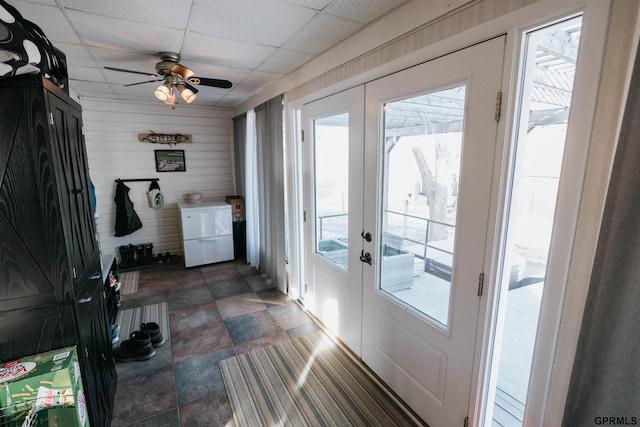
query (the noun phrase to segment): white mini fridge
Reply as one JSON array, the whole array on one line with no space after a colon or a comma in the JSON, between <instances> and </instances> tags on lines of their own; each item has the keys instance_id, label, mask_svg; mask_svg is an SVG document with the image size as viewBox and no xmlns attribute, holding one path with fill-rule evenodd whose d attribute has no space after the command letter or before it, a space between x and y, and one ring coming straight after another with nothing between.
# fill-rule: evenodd
<instances>
[{"instance_id":1,"label":"white mini fridge","mask_svg":"<svg viewBox=\"0 0 640 427\"><path fill-rule=\"evenodd\" d=\"M200 265L220 262L234 259L234 250L231 206L224 201L209 201L198 203L177 203L179 208L182 234L182 239L185 267L191 267Z\"/></svg>"}]
</instances>

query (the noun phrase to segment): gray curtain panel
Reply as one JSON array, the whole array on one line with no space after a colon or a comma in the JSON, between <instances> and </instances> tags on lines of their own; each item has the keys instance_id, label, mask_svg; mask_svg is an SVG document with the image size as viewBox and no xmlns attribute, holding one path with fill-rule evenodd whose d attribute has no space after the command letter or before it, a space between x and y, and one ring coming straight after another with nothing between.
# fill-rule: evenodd
<instances>
[{"instance_id":1,"label":"gray curtain panel","mask_svg":"<svg viewBox=\"0 0 640 427\"><path fill-rule=\"evenodd\" d=\"M285 237L284 182L283 117L282 95L280 95L262 104L255 108L256 119L259 192L259 201L258 206L260 230L260 271L268 276L279 289L285 290Z\"/></svg>"},{"instance_id":2,"label":"gray curtain panel","mask_svg":"<svg viewBox=\"0 0 640 427\"><path fill-rule=\"evenodd\" d=\"M245 196L245 155L246 133L246 113L233 118L234 134L234 151L235 173L236 195Z\"/></svg>"},{"instance_id":3,"label":"gray curtain panel","mask_svg":"<svg viewBox=\"0 0 640 427\"><path fill-rule=\"evenodd\" d=\"M564 415L563 426L622 425L640 425L640 184L640 59L637 55L615 157L586 304Z\"/></svg>"}]
</instances>

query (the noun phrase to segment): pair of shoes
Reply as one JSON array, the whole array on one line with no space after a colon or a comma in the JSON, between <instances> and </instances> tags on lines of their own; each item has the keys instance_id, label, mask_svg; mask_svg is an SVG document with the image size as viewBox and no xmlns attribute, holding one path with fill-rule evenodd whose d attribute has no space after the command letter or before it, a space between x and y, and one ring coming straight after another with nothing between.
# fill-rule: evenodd
<instances>
[{"instance_id":1,"label":"pair of shoes","mask_svg":"<svg viewBox=\"0 0 640 427\"><path fill-rule=\"evenodd\" d=\"M166 342L161 332L158 324L154 322L141 323L141 330L146 332L150 335L151 339L152 345L155 348L162 346Z\"/></svg>"},{"instance_id":2,"label":"pair of shoes","mask_svg":"<svg viewBox=\"0 0 640 427\"><path fill-rule=\"evenodd\" d=\"M112 345L115 345L119 340L119 336L120 326L117 324L113 324L112 327Z\"/></svg>"},{"instance_id":3,"label":"pair of shoes","mask_svg":"<svg viewBox=\"0 0 640 427\"><path fill-rule=\"evenodd\" d=\"M169 253L171 252L166 252L164 255L160 253L157 255L155 259L157 263L171 263L172 261L172 255Z\"/></svg>"},{"instance_id":4,"label":"pair of shoes","mask_svg":"<svg viewBox=\"0 0 640 427\"><path fill-rule=\"evenodd\" d=\"M151 337L149 333L144 331L135 331L131 333L130 338L122 342L118 348L113 351L113 355L115 360L120 362L139 361L147 360L153 357L156 353L151 341Z\"/></svg>"}]
</instances>

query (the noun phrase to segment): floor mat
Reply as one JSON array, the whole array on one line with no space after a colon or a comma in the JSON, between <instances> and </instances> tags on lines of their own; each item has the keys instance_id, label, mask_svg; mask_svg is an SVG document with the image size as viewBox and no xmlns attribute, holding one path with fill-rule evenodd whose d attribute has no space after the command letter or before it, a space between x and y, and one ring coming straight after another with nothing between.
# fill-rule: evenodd
<instances>
[{"instance_id":1,"label":"floor mat","mask_svg":"<svg viewBox=\"0 0 640 427\"><path fill-rule=\"evenodd\" d=\"M120 293L121 295L130 294L136 293L138 291L139 271L131 271L129 272L124 272L119 274L119 280L121 284Z\"/></svg>"},{"instance_id":2,"label":"floor mat","mask_svg":"<svg viewBox=\"0 0 640 427\"><path fill-rule=\"evenodd\" d=\"M228 359L220 360L219 365L236 421L237 426L274 426L278 425L305 426L419 426L418 421L410 414L340 347L321 331Z\"/></svg>"},{"instance_id":3,"label":"floor mat","mask_svg":"<svg viewBox=\"0 0 640 427\"><path fill-rule=\"evenodd\" d=\"M168 312L168 306L166 302L138 307L119 311L116 318L116 322L120 327L119 333L120 341L127 339L133 331L140 330L141 323L154 322L160 326L160 331L165 339L170 339L170 332Z\"/></svg>"}]
</instances>

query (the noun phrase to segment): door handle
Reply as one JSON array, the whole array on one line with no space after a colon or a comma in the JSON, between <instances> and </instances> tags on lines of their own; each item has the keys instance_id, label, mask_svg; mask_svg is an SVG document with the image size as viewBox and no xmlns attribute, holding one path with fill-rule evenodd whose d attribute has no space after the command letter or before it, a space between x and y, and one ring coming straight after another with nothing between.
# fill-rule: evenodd
<instances>
[{"instance_id":1,"label":"door handle","mask_svg":"<svg viewBox=\"0 0 640 427\"><path fill-rule=\"evenodd\" d=\"M368 252L361 251L360 260L361 262L366 263L370 265L372 265L372 258L370 253Z\"/></svg>"},{"instance_id":2,"label":"door handle","mask_svg":"<svg viewBox=\"0 0 640 427\"><path fill-rule=\"evenodd\" d=\"M367 242L371 242L372 241L372 237L371 233L362 231L361 235Z\"/></svg>"}]
</instances>

